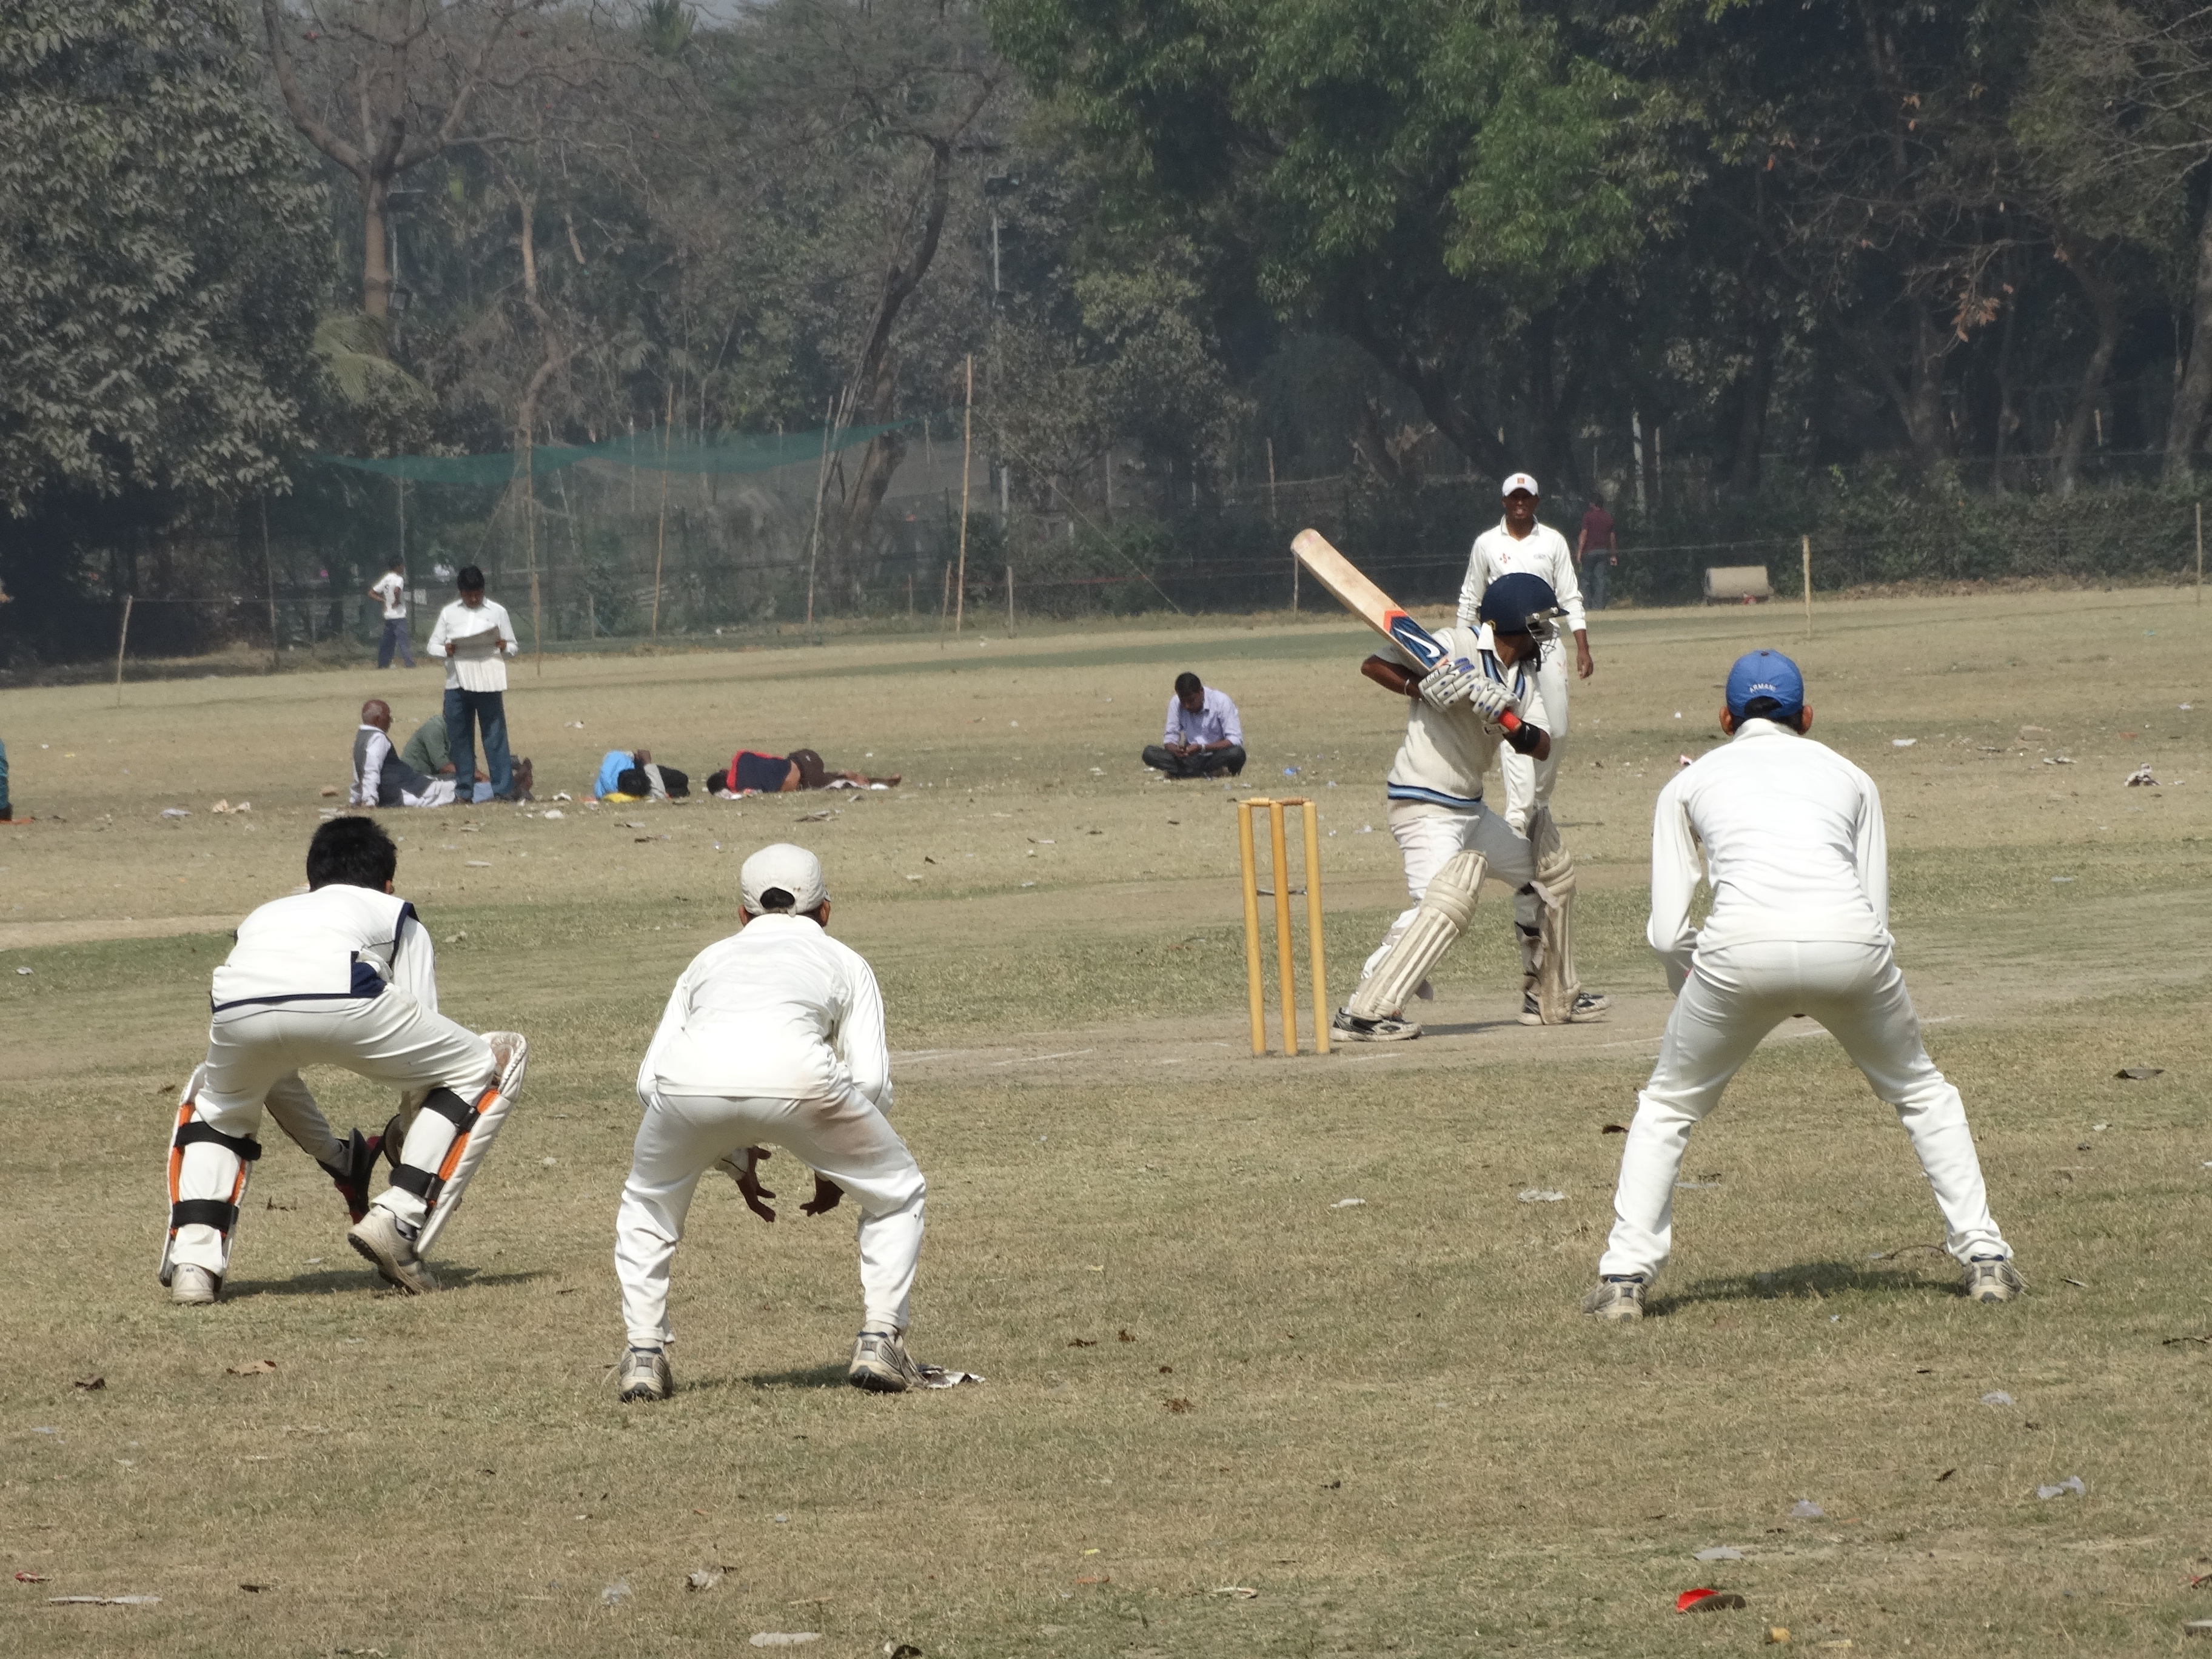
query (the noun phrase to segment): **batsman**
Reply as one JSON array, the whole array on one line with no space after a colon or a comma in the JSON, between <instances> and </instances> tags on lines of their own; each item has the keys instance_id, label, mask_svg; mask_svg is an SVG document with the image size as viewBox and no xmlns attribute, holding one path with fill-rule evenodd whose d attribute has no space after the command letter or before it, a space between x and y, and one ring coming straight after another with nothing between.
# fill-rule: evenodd
<instances>
[{"instance_id":1,"label":"batsman","mask_svg":"<svg viewBox=\"0 0 2212 1659\"><path fill-rule=\"evenodd\" d=\"M1332 1022L1332 1036L1351 1042L1400 1041L1420 1036L1420 1025L1404 1018L1408 999L1430 995L1427 975L1468 926L1483 880L1501 881L1512 890L1524 972L1522 1021L1554 1025L1596 1017L1607 1000L1581 989L1571 951L1574 866L1545 805L1533 809L1525 836L1483 802L1483 777L1502 745L1539 761L1551 750L1535 665L1562 611L1548 582L1526 572L1508 574L1490 583L1480 600L1479 629L1448 629L1435 637L1444 657L1425 672L1378 654L1361 665L1366 677L1412 699L1406 736L1387 777L1388 822L1402 851L1412 908L1401 914L1366 963L1358 988Z\"/></svg>"},{"instance_id":2,"label":"batsman","mask_svg":"<svg viewBox=\"0 0 2212 1659\"><path fill-rule=\"evenodd\" d=\"M258 907L238 927L234 948L214 975L207 1059L194 1071L179 1105L167 1162L170 1212L159 1276L179 1305L216 1303L226 1279L248 1178L263 1150L256 1136L264 1110L333 1177L355 1220L347 1239L388 1283L411 1295L439 1288L422 1256L452 1214L507 1115L526 1065L526 1044L518 1033L474 1034L438 1012L431 940L409 902L394 895L397 847L373 819L344 816L319 826L307 855L307 890ZM336 1065L400 1091L400 1111L379 1140L334 1134L299 1073L308 1064ZM380 1147L394 1169L388 1188L371 1201L367 1192Z\"/></svg>"}]
</instances>

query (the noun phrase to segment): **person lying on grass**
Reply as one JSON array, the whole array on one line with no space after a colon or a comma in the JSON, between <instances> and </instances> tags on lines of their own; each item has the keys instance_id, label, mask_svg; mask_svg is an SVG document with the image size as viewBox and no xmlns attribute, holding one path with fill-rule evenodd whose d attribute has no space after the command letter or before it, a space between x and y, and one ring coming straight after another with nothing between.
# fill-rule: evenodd
<instances>
[{"instance_id":1,"label":"person lying on grass","mask_svg":"<svg viewBox=\"0 0 2212 1659\"><path fill-rule=\"evenodd\" d=\"M715 774L708 781L716 793L730 795L777 793L828 788L888 788L900 783L902 774L877 779L857 772L829 769L817 752L802 747L787 756L770 755L748 750L738 750L726 770Z\"/></svg>"},{"instance_id":2,"label":"person lying on grass","mask_svg":"<svg viewBox=\"0 0 2212 1659\"><path fill-rule=\"evenodd\" d=\"M690 794L688 773L653 763L650 750L641 748L634 751L611 750L604 757L593 786L593 793L603 803L623 804L646 799L662 800L687 798Z\"/></svg>"}]
</instances>

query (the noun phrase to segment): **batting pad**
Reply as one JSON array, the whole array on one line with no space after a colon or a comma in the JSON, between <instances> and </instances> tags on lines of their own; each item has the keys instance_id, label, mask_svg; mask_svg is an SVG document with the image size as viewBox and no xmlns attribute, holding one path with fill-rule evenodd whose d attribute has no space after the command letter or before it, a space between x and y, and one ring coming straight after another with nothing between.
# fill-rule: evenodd
<instances>
[{"instance_id":1,"label":"batting pad","mask_svg":"<svg viewBox=\"0 0 2212 1659\"><path fill-rule=\"evenodd\" d=\"M199 1120L196 1100L206 1067L197 1066L185 1085L178 1104L167 1166L170 1210L157 1271L161 1284L169 1285L173 1275L172 1255L178 1230L185 1225L208 1225L218 1231L222 1261L216 1276L225 1274L252 1164L261 1156L261 1146L251 1138L223 1134Z\"/></svg>"},{"instance_id":2,"label":"batting pad","mask_svg":"<svg viewBox=\"0 0 2212 1659\"><path fill-rule=\"evenodd\" d=\"M489 1032L483 1034L501 1068L497 1079L477 1097L471 1121L457 1133L441 1163L435 1200L425 1218L415 1246L418 1255L426 1254L459 1203L476 1170L482 1164L508 1114L527 1066L527 1043L520 1033Z\"/></svg>"},{"instance_id":3,"label":"batting pad","mask_svg":"<svg viewBox=\"0 0 2212 1659\"><path fill-rule=\"evenodd\" d=\"M1460 852L1446 861L1430 881L1413 917L1382 962L1359 984L1346 1006L1352 1018L1369 1020L1397 1017L1412 993L1462 932L1471 918L1487 866L1483 854L1471 850Z\"/></svg>"},{"instance_id":4,"label":"batting pad","mask_svg":"<svg viewBox=\"0 0 2212 1659\"><path fill-rule=\"evenodd\" d=\"M1548 806L1539 806L1531 813L1528 836L1535 852L1537 866L1534 884L1542 904L1535 967L1535 989L1540 1021L1546 1024L1569 1024L1580 988L1571 957L1571 914L1576 889L1574 862L1564 846Z\"/></svg>"}]
</instances>

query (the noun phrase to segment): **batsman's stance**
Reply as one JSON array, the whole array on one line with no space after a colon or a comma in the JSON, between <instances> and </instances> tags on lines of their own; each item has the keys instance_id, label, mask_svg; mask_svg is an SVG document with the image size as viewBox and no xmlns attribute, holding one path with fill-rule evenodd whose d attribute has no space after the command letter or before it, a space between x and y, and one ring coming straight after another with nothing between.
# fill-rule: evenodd
<instances>
[{"instance_id":1,"label":"batsman's stance","mask_svg":"<svg viewBox=\"0 0 2212 1659\"><path fill-rule=\"evenodd\" d=\"M1533 574L1513 573L1492 581L1480 597L1479 629L1445 629L1437 636L1448 655L1425 674L1378 654L1361 664L1367 678L1412 698L1406 737L1387 775L1388 823L1402 851L1411 907L1399 915L1364 966L1360 984L1332 1022L1333 1038L1358 1042L1401 1041L1420 1036L1419 1025L1403 1018L1408 998L1428 995L1427 975L1467 927L1485 876L1512 890L1524 971L1522 1021L1549 1024L1594 1018L1609 1000L1582 990L1573 969L1570 925L1574 866L1544 805L1533 807L1526 836L1491 810L1482 799L1484 773L1503 744L1516 752L1540 758L1549 752L1548 720L1535 682L1536 662L1560 612L1552 586Z\"/></svg>"},{"instance_id":2,"label":"batsman's stance","mask_svg":"<svg viewBox=\"0 0 2212 1659\"><path fill-rule=\"evenodd\" d=\"M775 1220L756 1170L766 1142L786 1149L817 1173L809 1215L835 1208L848 1190L856 1198L865 1317L851 1359L848 1381L870 1391L902 1392L926 1380L902 1343L923 1231L925 1181L913 1157L884 1116L892 1096L880 989L866 961L826 933L830 908L819 860L794 844L772 844L754 853L740 867L740 932L701 951L678 979L637 1076L643 1113L617 1219L615 1260L629 1343L617 1380L623 1401L664 1400L673 1392L666 1314L670 1267L699 1178L711 1168L730 1174L756 1214Z\"/></svg>"},{"instance_id":3,"label":"batsman's stance","mask_svg":"<svg viewBox=\"0 0 2212 1659\"><path fill-rule=\"evenodd\" d=\"M178 1304L210 1304L221 1293L252 1164L263 1152L255 1137L264 1110L331 1175L355 1218L348 1241L388 1282L413 1295L438 1288L421 1255L450 1216L507 1114L527 1061L525 1040L515 1033L473 1034L438 1012L431 939L408 902L392 895L397 848L380 826L367 817L340 817L318 828L306 858L308 890L260 906L239 926L234 949L214 975L208 1053L180 1100L168 1160L170 1220L159 1274ZM380 1140L336 1137L299 1074L307 1064L333 1064L401 1091L401 1109ZM379 1146L395 1169L388 1188L371 1203L367 1190Z\"/></svg>"},{"instance_id":4,"label":"batsman's stance","mask_svg":"<svg viewBox=\"0 0 2212 1659\"><path fill-rule=\"evenodd\" d=\"M1689 1135L1768 1030L1791 1016L1812 1016L1832 1033L1907 1130L1947 1224L1947 1249L1965 1268L1965 1293L1976 1302L2006 1303L2026 1290L1992 1216L1961 1097L1928 1058L1887 930L1886 836L1878 792L1865 772L1806 735L1813 721L1798 667L1788 658L1765 649L1742 656L1730 669L1719 724L1733 740L1677 774L1659 795L1655 822L1649 942L1664 960L1678 997L1626 1142L1615 1200L1616 1221L1583 1311L1610 1321L1640 1319L1645 1291L1671 1251L1671 1199ZM1702 931L1689 925L1701 848L1714 902Z\"/></svg>"}]
</instances>

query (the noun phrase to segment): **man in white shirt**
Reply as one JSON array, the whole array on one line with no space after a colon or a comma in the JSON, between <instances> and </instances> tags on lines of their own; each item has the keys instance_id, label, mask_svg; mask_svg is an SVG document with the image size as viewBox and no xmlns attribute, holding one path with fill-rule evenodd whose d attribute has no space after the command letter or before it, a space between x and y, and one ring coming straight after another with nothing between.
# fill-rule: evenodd
<instances>
[{"instance_id":1,"label":"man in white shirt","mask_svg":"<svg viewBox=\"0 0 2212 1659\"><path fill-rule=\"evenodd\" d=\"M507 738L503 698L507 683L505 659L517 655L520 647L507 611L485 598L482 569L473 564L462 568L455 579L459 598L443 608L425 648L428 655L447 659L444 712L447 738L458 776L470 776L474 771L475 744L471 724L472 719L480 726L493 799L513 800L516 790Z\"/></svg>"},{"instance_id":2,"label":"man in white shirt","mask_svg":"<svg viewBox=\"0 0 2212 1659\"><path fill-rule=\"evenodd\" d=\"M392 895L397 847L374 820L347 815L320 825L306 859L308 890L260 906L239 926L234 948L214 975L207 1054L179 1103L168 1164L172 1215L160 1276L178 1304L211 1304L222 1291L264 1108L335 1179L356 1218L348 1241L389 1282L411 1295L438 1288L415 1246L434 1211L442 1224L505 1117L524 1066L526 1045L513 1032L477 1036L438 1012L432 943L410 902ZM403 1107L381 1143L394 1168L391 1186L371 1203L366 1191L375 1149L356 1131L345 1142L333 1135L299 1073L305 1064L332 1064L401 1091Z\"/></svg>"},{"instance_id":3,"label":"man in white shirt","mask_svg":"<svg viewBox=\"0 0 2212 1659\"><path fill-rule=\"evenodd\" d=\"M1503 483L1503 517L1498 526L1482 533L1474 543L1458 608L1459 627L1473 632L1482 594L1498 577L1520 571L1536 575L1550 586L1565 611L1566 629L1573 635L1577 675L1587 680L1595 672L1589 647L1583 603L1571 550L1561 533L1536 521L1539 492L1535 479L1525 473L1514 473ZM1536 674L1540 696L1549 721L1550 749L1543 758L1505 751L1499 763L1505 789L1504 817L1516 829L1526 832L1534 808L1549 804L1569 730L1568 678L1560 641L1547 645Z\"/></svg>"},{"instance_id":4,"label":"man in white shirt","mask_svg":"<svg viewBox=\"0 0 2212 1659\"><path fill-rule=\"evenodd\" d=\"M1813 717L1796 664L1764 649L1741 657L1730 670L1719 723L1733 740L1679 772L1659 793L1655 820L1649 938L1679 995L1624 1147L1612 1233L1583 1310L1609 1321L1641 1318L1644 1292L1671 1252L1671 1200L1689 1135L1766 1033L1786 1018L1811 1015L1832 1033L1905 1127L1947 1224L1946 1249L1965 1268L1965 1293L1976 1302L2008 1302L2025 1290L1990 1213L1974 1143L1960 1096L1927 1055L1887 933L1886 837L1878 791L1865 772L1808 736ZM1713 890L1711 912L1701 931L1690 924L1693 895L1702 876Z\"/></svg>"},{"instance_id":5,"label":"man in white shirt","mask_svg":"<svg viewBox=\"0 0 2212 1659\"><path fill-rule=\"evenodd\" d=\"M388 669L396 649L408 669L415 666L410 640L408 599L403 561L395 556L386 574L367 589L368 594L381 604L384 625L379 647L378 669Z\"/></svg>"},{"instance_id":6,"label":"man in white shirt","mask_svg":"<svg viewBox=\"0 0 2212 1659\"><path fill-rule=\"evenodd\" d=\"M1241 773L1246 763L1240 719L1235 704L1224 692L1206 686L1194 672L1180 673L1167 707L1161 744L1146 747L1141 755L1142 763L1172 778L1234 776Z\"/></svg>"},{"instance_id":7,"label":"man in white shirt","mask_svg":"<svg viewBox=\"0 0 2212 1659\"><path fill-rule=\"evenodd\" d=\"M415 808L452 805L455 797L455 780L427 775L406 764L390 740L391 708L382 699L371 699L363 705L353 746L349 806Z\"/></svg>"},{"instance_id":8,"label":"man in white shirt","mask_svg":"<svg viewBox=\"0 0 2212 1659\"><path fill-rule=\"evenodd\" d=\"M880 991L866 960L827 934L830 907L819 861L804 848L775 843L751 854L740 868L740 932L701 951L678 979L636 1077L643 1113L617 1219L615 1258L629 1343L617 1380L623 1401L665 1400L673 1391L666 1308L670 1266L700 1176L717 1166L737 1181L748 1205L767 1222L775 1218L756 1174L764 1143L782 1147L815 1171L815 1191L804 1212L820 1215L851 1193L860 1211L859 1237L865 1314L847 1380L870 1391L902 1392L927 1380L903 1346L923 1230L925 1179L886 1116L892 1089Z\"/></svg>"},{"instance_id":9,"label":"man in white shirt","mask_svg":"<svg viewBox=\"0 0 2212 1659\"><path fill-rule=\"evenodd\" d=\"M1386 777L1388 822L1402 851L1411 907L1398 916L1363 967L1360 986L1332 1021L1332 1036L1352 1042L1417 1038L1422 1028L1402 1016L1408 998L1429 999L1428 973L1464 929L1485 876L1511 890L1524 969L1522 1019L1528 1024L1546 1024L1541 995L1548 911L1559 913L1550 934L1560 951L1559 980L1565 991L1554 1011L1565 1021L1593 1018L1608 1000L1582 991L1573 977L1565 911L1572 896L1571 863L1545 813L1536 819L1540 847L1508 824L1483 801L1483 775L1502 748L1540 757L1550 743L1534 669L1558 606L1549 586L1528 574L1516 574L1496 581L1480 600L1479 631L1444 629L1435 635L1446 650L1444 663L1428 674L1376 654L1360 665L1367 678L1410 698L1406 737ZM1461 661L1473 665L1474 674L1455 673Z\"/></svg>"}]
</instances>

